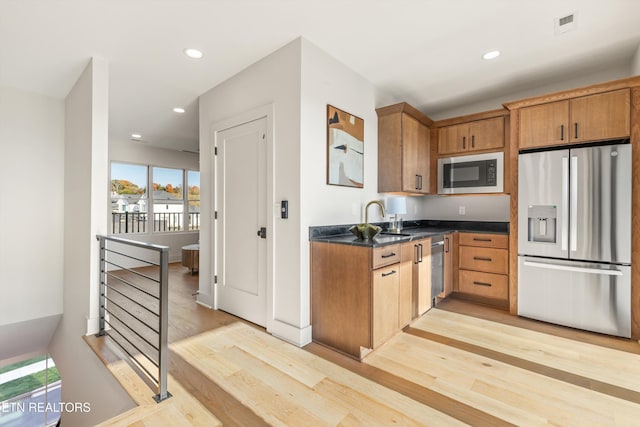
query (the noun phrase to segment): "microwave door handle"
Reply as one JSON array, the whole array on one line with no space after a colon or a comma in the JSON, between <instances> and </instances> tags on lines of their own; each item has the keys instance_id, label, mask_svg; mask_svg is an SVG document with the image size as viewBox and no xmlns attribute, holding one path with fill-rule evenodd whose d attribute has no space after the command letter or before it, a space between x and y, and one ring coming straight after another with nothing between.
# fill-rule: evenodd
<instances>
[{"instance_id":1,"label":"microwave door handle","mask_svg":"<svg viewBox=\"0 0 640 427\"><path fill-rule=\"evenodd\" d=\"M568 248L568 244L569 210L568 204L569 192L569 161L568 157L562 157L562 206L561 204L562 211L561 242L561 250L566 251Z\"/></svg>"}]
</instances>

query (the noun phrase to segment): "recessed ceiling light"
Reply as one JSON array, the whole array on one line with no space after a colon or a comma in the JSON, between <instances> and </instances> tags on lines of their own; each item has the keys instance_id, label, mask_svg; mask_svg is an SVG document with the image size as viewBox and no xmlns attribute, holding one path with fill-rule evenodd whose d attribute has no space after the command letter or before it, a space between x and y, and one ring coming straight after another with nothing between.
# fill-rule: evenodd
<instances>
[{"instance_id":1,"label":"recessed ceiling light","mask_svg":"<svg viewBox=\"0 0 640 427\"><path fill-rule=\"evenodd\" d=\"M497 58L500 54L501 52L497 50L493 50L486 53L482 56L484 60L489 60Z\"/></svg>"},{"instance_id":2,"label":"recessed ceiling light","mask_svg":"<svg viewBox=\"0 0 640 427\"><path fill-rule=\"evenodd\" d=\"M173 107L173 111L176 113L180 113L180 114L185 112L185 109L178 107L174 108Z\"/></svg>"},{"instance_id":3,"label":"recessed ceiling light","mask_svg":"<svg viewBox=\"0 0 640 427\"><path fill-rule=\"evenodd\" d=\"M189 57L195 59L199 59L203 57L203 53L200 50L192 48L186 48L185 50L184 48L184 53Z\"/></svg>"},{"instance_id":4,"label":"recessed ceiling light","mask_svg":"<svg viewBox=\"0 0 640 427\"><path fill-rule=\"evenodd\" d=\"M131 138L136 139L141 139L142 137L142 135L136 133L132 133L131 136Z\"/></svg>"}]
</instances>

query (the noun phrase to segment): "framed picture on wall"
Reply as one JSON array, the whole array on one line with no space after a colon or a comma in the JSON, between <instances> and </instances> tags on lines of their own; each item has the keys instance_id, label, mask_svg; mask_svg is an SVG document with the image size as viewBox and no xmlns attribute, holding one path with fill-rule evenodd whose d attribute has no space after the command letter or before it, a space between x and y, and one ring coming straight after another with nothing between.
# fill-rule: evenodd
<instances>
[{"instance_id":1,"label":"framed picture on wall","mask_svg":"<svg viewBox=\"0 0 640 427\"><path fill-rule=\"evenodd\" d=\"M364 162L364 120L330 105L327 105L327 184L352 187L363 188L364 176L363 172Z\"/></svg>"}]
</instances>

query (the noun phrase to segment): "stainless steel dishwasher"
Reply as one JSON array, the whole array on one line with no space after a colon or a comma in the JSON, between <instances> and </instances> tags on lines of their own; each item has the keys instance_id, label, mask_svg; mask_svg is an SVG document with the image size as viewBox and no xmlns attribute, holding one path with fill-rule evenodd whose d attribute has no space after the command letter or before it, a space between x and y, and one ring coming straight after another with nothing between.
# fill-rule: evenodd
<instances>
[{"instance_id":1,"label":"stainless steel dishwasher","mask_svg":"<svg viewBox=\"0 0 640 427\"><path fill-rule=\"evenodd\" d=\"M444 290L444 236L440 235L441 236L435 236L431 238L431 294L432 302L431 306L434 307L436 300L436 296Z\"/></svg>"}]
</instances>

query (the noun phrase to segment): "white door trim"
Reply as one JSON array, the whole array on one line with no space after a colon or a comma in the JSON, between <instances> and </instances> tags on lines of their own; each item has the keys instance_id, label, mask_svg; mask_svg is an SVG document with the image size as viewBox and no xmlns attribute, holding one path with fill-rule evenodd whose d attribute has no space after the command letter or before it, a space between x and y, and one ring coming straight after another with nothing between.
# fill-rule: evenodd
<instances>
[{"instance_id":1,"label":"white door trim","mask_svg":"<svg viewBox=\"0 0 640 427\"><path fill-rule=\"evenodd\" d=\"M211 178L215 181L217 175L216 158L214 153L218 143L218 134L223 131L259 119L266 118L266 140L267 210L267 229L268 234L266 256L267 263L266 270L266 299L267 303L266 312L266 322L267 330L271 329L273 322L273 297L275 250L275 223L274 206L275 202L274 189L274 134L275 104L268 104L211 124L211 151L209 155L211 166ZM216 234L217 222L215 226L211 227L211 249L210 260L213 266L213 275L218 276L219 267L217 261L217 245ZM218 302L217 285L211 280L211 294L213 298L213 308L218 310ZM218 196L216 185L213 185L213 196L211 200L211 208L212 216L218 207L217 200Z\"/></svg>"}]
</instances>

